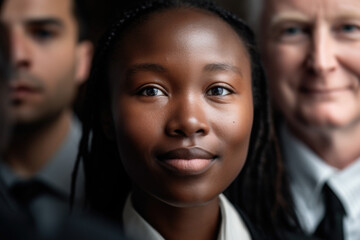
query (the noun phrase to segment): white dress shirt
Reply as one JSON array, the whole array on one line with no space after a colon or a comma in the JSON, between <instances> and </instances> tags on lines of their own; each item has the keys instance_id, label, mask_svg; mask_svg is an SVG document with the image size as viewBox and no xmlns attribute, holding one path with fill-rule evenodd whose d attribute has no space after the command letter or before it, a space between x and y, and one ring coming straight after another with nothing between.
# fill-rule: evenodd
<instances>
[{"instance_id":1,"label":"white dress shirt","mask_svg":"<svg viewBox=\"0 0 360 240\"><path fill-rule=\"evenodd\" d=\"M233 206L226 198L222 193L219 197L220 201L220 209L222 218L218 240L250 240L251 238L247 228L244 223L237 211ZM124 231L127 236L135 239L158 240L164 240L164 238L148 223L140 216L134 208L131 201L131 194L127 200L124 209L123 213Z\"/></svg>"},{"instance_id":2,"label":"white dress shirt","mask_svg":"<svg viewBox=\"0 0 360 240\"><path fill-rule=\"evenodd\" d=\"M314 233L325 214L325 206L321 192L326 182L341 202L345 210L346 214L344 221L344 240L360 240L360 158L343 170L340 170L331 166L326 163L302 142L290 133L286 126L282 126L280 135L285 162L289 177L289 181L291 192L293 196L295 205L295 209L301 225L306 233L310 234Z\"/></svg>"}]
</instances>

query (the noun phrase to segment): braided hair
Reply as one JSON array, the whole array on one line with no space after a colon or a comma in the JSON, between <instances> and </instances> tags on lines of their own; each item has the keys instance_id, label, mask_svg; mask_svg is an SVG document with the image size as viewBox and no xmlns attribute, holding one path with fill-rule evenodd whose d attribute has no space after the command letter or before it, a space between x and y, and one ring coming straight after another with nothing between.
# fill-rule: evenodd
<instances>
[{"instance_id":1,"label":"braided hair","mask_svg":"<svg viewBox=\"0 0 360 240\"><path fill-rule=\"evenodd\" d=\"M187 0L154 0L156 1L145 2L129 11L125 11L106 33L101 40L96 51L89 81L82 115L84 120L83 127L83 134L80 145L80 149L75 170L73 176L73 185L75 185L79 162L83 161L86 181L86 197L91 208L111 218L115 218L120 216L126 198L131 188L131 182L122 165L114 139L109 136L114 130L114 123L105 117L103 113L111 110L111 102L108 69L111 62L111 56L116 49L116 45L129 29L140 23L153 13L174 8L194 8L206 10L221 18L233 28L242 40L250 57L251 63L252 87L254 103L254 117L248 154L246 163L241 173L225 192L233 203L238 205L249 215L253 222L269 230L273 230L277 226L286 223L280 219L290 218L294 216L290 209L283 200L282 169L270 114L266 80L265 75L256 46L254 35L248 26L236 16L210 2Z\"/></svg>"},{"instance_id":2,"label":"braided hair","mask_svg":"<svg viewBox=\"0 0 360 240\"><path fill-rule=\"evenodd\" d=\"M8 32L5 26L0 22L0 48L0 80L1 84L5 83L10 77L10 59L9 44Z\"/></svg>"},{"instance_id":3,"label":"braided hair","mask_svg":"<svg viewBox=\"0 0 360 240\"><path fill-rule=\"evenodd\" d=\"M7 104L9 102L7 98L8 96L8 81L10 78L11 68L10 63L9 40L7 30L4 25L0 22L0 151L4 146L5 142L8 131L8 127L7 120L8 120L6 112Z\"/></svg>"}]
</instances>

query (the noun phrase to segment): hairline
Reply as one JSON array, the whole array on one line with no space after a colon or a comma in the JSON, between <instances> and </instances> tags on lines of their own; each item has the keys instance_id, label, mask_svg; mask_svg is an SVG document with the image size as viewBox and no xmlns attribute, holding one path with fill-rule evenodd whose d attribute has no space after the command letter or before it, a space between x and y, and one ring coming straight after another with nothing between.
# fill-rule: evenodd
<instances>
[{"instance_id":1,"label":"hairline","mask_svg":"<svg viewBox=\"0 0 360 240\"><path fill-rule=\"evenodd\" d=\"M189 5L186 3L180 3L179 5L162 8L150 12L143 15L139 17L132 23L128 25L123 29L119 35L119 38L113 46L112 45L113 50L107 55L106 60L108 62L107 71L109 73L111 72L114 65L117 61L117 57L113 55L118 55L117 51L121 50L121 46L122 42L127 35L132 31L146 22L148 18L154 15L160 14L167 11L176 10L191 10L207 16L212 17L229 26L228 27L235 33L239 40L242 45L243 50L246 57L248 57L249 65L250 69L251 83L253 86L253 75L252 73L253 61L247 41L245 41L238 28L225 19L220 15L208 9L202 8L197 6ZM108 74L108 84L111 84L111 78ZM254 96L254 90L252 87L252 93ZM111 96L111 102L114 101ZM111 92L112 96L115 93ZM112 59L112 61L109 60Z\"/></svg>"}]
</instances>

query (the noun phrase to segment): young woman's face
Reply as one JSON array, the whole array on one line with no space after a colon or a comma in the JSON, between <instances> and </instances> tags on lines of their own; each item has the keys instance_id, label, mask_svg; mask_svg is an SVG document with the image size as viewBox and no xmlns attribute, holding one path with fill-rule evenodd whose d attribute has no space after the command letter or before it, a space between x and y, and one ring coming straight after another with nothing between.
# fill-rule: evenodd
<instances>
[{"instance_id":1,"label":"young woman's face","mask_svg":"<svg viewBox=\"0 0 360 240\"><path fill-rule=\"evenodd\" d=\"M174 206L196 206L216 198L237 176L244 164L247 154L253 119L253 106L251 80L250 60L241 39L229 25L219 18L200 10L188 9L173 9L151 15L146 21L128 31L116 51L110 70L110 77L113 90L113 108L119 152L125 169L136 186L149 195Z\"/></svg>"}]
</instances>

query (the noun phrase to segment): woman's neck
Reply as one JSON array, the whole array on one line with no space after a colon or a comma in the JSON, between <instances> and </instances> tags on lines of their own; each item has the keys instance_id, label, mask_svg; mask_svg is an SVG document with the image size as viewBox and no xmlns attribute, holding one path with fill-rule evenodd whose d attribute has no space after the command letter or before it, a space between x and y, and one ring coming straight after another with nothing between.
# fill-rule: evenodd
<instances>
[{"instance_id":1,"label":"woman's neck","mask_svg":"<svg viewBox=\"0 0 360 240\"><path fill-rule=\"evenodd\" d=\"M218 197L200 206L184 207L179 207L168 204L143 192L135 191L133 194L132 199L134 207L141 216L166 239L173 240L187 239L210 240L214 240L218 237L221 221L221 217Z\"/></svg>"}]
</instances>

